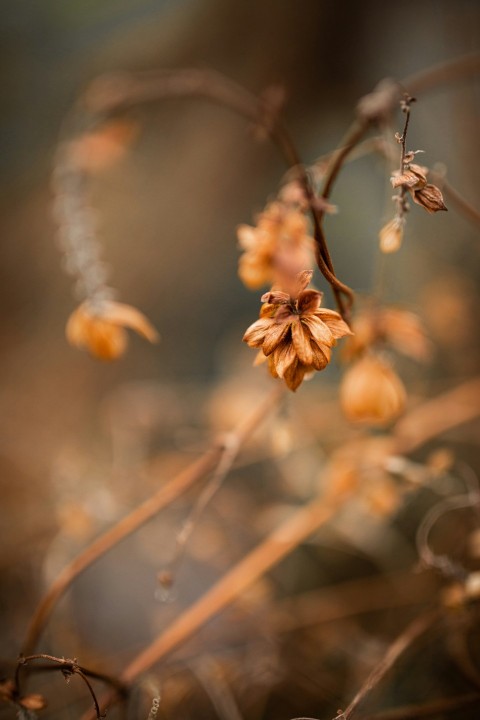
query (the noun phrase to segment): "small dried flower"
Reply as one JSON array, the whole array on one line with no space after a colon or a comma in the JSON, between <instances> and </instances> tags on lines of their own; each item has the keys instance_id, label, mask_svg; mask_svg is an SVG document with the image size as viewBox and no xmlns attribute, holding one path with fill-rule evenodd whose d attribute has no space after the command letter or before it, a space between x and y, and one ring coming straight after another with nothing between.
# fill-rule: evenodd
<instances>
[{"instance_id":1,"label":"small dried flower","mask_svg":"<svg viewBox=\"0 0 480 720\"><path fill-rule=\"evenodd\" d=\"M313 240L308 234L308 226L306 217L300 210L280 202L270 203L260 216L256 227L242 225L238 227L237 234L240 246L244 251L239 261L239 276L246 286L252 289L256 289L264 285L281 281L286 278L291 280L301 269L312 265L312 254Z\"/></svg>"},{"instance_id":2,"label":"small dried flower","mask_svg":"<svg viewBox=\"0 0 480 720\"><path fill-rule=\"evenodd\" d=\"M103 360L114 360L121 356L126 350L128 338L125 328L133 329L144 338L153 343L158 341L159 337L154 327L142 313L132 306L107 300L97 303L86 301L79 306L71 315L66 325L66 335L69 342L74 346L81 349L86 349L94 356Z\"/></svg>"},{"instance_id":3,"label":"small dried flower","mask_svg":"<svg viewBox=\"0 0 480 720\"><path fill-rule=\"evenodd\" d=\"M297 275L296 279L286 291L275 288L262 296L263 305L260 314L260 318L248 328L243 339L250 347L259 348L268 359L269 370L273 377L279 377L284 379L290 390L296 390L304 379L306 373L324 369L330 360L330 353L338 338L351 334L349 327L337 312L320 308L322 293L312 289L306 289L312 277L312 271L303 271Z\"/></svg>"},{"instance_id":4,"label":"small dried flower","mask_svg":"<svg viewBox=\"0 0 480 720\"><path fill-rule=\"evenodd\" d=\"M404 232L405 218L396 216L381 228L379 235L380 243L380 250L385 254L396 252L401 247L403 239Z\"/></svg>"},{"instance_id":5,"label":"small dried flower","mask_svg":"<svg viewBox=\"0 0 480 720\"><path fill-rule=\"evenodd\" d=\"M430 213L434 213L440 211L448 211L444 203L442 194L439 188L432 184L427 184L427 180L428 168L412 163L408 163L403 173L396 171L391 178L392 187L396 188L401 186L408 189L415 203L419 204Z\"/></svg>"},{"instance_id":6,"label":"small dried flower","mask_svg":"<svg viewBox=\"0 0 480 720\"><path fill-rule=\"evenodd\" d=\"M427 177L428 169L429 168L412 163L408 163L403 173L395 171L391 179L392 187L396 188L403 185L409 189L419 189L427 184Z\"/></svg>"},{"instance_id":7,"label":"small dried flower","mask_svg":"<svg viewBox=\"0 0 480 720\"><path fill-rule=\"evenodd\" d=\"M363 423L376 426L383 426L388 424L402 413L406 399L406 391L400 379L387 362L377 355L367 355L355 363L346 373L343 379L340 390L340 399L343 410L348 420L358 423Z\"/></svg>"},{"instance_id":8,"label":"small dried flower","mask_svg":"<svg viewBox=\"0 0 480 720\"><path fill-rule=\"evenodd\" d=\"M342 356L346 361L361 356L376 343L385 343L398 352L421 362L427 361L431 355L431 344L427 338L420 318L415 314L409 311L393 307L374 307L366 308L355 316L352 323L353 336L347 340L343 349Z\"/></svg>"}]
</instances>

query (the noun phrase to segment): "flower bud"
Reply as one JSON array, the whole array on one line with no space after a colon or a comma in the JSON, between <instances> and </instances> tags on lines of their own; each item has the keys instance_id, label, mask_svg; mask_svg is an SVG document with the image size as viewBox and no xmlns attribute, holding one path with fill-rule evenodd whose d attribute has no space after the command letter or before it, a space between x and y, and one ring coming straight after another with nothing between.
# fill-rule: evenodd
<instances>
[{"instance_id":1,"label":"flower bud","mask_svg":"<svg viewBox=\"0 0 480 720\"><path fill-rule=\"evenodd\" d=\"M380 231L379 235L380 243L380 250L384 253L392 253L397 251L401 246L403 240L404 228L404 219L399 217L395 217L387 223Z\"/></svg>"},{"instance_id":2,"label":"flower bud","mask_svg":"<svg viewBox=\"0 0 480 720\"><path fill-rule=\"evenodd\" d=\"M352 422L361 423L377 426L385 426L397 417L404 409L406 398L406 391L400 379L387 362L378 356L368 355L358 361L346 372L340 388L340 399L343 411L348 420Z\"/></svg>"}]
</instances>

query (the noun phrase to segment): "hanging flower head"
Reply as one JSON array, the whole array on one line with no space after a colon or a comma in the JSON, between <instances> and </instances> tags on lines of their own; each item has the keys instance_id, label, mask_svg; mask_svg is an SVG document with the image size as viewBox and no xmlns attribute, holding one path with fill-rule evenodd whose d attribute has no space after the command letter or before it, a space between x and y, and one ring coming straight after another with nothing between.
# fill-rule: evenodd
<instances>
[{"instance_id":1,"label":"hanging flower head","mask_svg":"<svg viewBox=\"0 0 480 720\"><path fill-rule=\"evenodd\" d=\"M81 349L86 349L94 356L100 359L108 361L115 360L125 352L128 342L128 338L125 328L131 328L150 342L157 342L159 338L157 331L144 315L137 309L129 305L108 300L97 303L86 301L79 306L71 315L66 325L66 335L69 342L74 346Z\"/></svg>"},{"instance_id":2,"label":"hanging flower head","mask_svg":"<svg viewBox=\"0 0 480 720\"><path fill-rule=\"evenodd\" d=\"M244 251L239 260L239 275L244 284L251 290L286 279L292 280L301 269L312 265L312 257L313 240L308 233L308 223L305 215L298 206L277 201L268 205L260 215L256 227L241 225L236 229L240 247Z\"/></svg>"},{"instance_id":3,"label":"hanging flower head","mask_svg":"<svg viewBox=\"0 0 480 720\"><path fill-rule=\"evenodd\" d=\"M330 360L331 350L338 338L351 334L349 327L336 311L320 308L322 293L313 289L306 289L312 277L312 271L308 270L299 273L287 289L274 288L262 296L263 305L260 314L260 318L247 329L243 339L250 347L259 348L268 361L269 370L273 377L281 377L292 391L296 390L303 380L306 373L324 369Z\"/></svg>"}]
</instances>

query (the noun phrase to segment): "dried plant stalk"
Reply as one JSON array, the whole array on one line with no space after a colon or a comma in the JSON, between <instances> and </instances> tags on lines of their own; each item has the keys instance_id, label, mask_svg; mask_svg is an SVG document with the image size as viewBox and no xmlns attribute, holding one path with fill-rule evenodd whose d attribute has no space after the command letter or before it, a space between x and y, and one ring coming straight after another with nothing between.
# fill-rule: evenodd
<instances>
[{"instance_id":1,"label":"dried plant stalk","mask_svg":"<svg viewBox=\"0 0 480 720\"><path fill-rule=\"evenodd\" d=\"M108 551L135 531L183 494L196 483L217 467L225 451L225 444L221 441L216 443L184 470L179 473L168 485L161 487L159 491L145 501L98 538L70 562L57 577L40 603L32 617L21 652L25 655L29 655L34 651L44 627L58 601L63 595L76 577ZM273 390L259 405L250 416L240 422L236 429L229 435L228 450L231 446L233 437L236 448L240 448L279 401L283 394L283 387L275 386Z\"/></svg>"}]
</instances>

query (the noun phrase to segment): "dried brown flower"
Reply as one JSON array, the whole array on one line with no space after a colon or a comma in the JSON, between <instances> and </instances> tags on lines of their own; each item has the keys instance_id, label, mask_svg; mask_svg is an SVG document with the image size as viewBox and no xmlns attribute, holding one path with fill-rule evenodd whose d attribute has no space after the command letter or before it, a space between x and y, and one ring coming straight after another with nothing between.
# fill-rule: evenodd
<instances>
[{"instance_id":1,"label":"dried brown flower","mask_svg":"<svg viewBox=\"0 0 480 720\"><path fill-rule=\"evenodd\" d=\"M157 332L153 326L141 312L132 306L112 301L102 301L97 304L86 300L71 314L66 327L66 335L69 342L74 346L81 349L86 349L97 358L104 360L114 360L121 356L126 350L128 338L125 328L132 329L152 343L158 341L159 337Z\"/></svg>"},{"instance_id":2,"label":"dried brown flower","mask_svg":"<svg viewBox=\"0 0 480 720\"><path fill-rule=\"evenodd\" d=\"M272 202L260 215L256 227L241 224L236 231L240 246L244 251L239 260L239 276L246 286L253 289L285 280L291 280L303 268L312 266L312 256L313 240L308 233L308 224L305 215L298 209L281 202Z\"/></svg>"},{"instance_id":3,"label":"dried brown flower","mask_svg":"<svg viewBox=\"0 0 480 720\"><path fill-rule=\"evenodd\" d=\"M330 360L330 352L338 338L351 334L350 328L336 311L320 308L322 293L313 289L306 289L312 277L312 271L307 270L298 274L294 283L290 283L288 291L274 287L271 291L262 296L263 305L260 314L260 318L248 328L243 339L250 347L259 348L268 359L269 372L275 377L283 378L289 388L293 391L297 389L308 372L324 369Z\"/></svg>"},{"instance_id":4,"label":"dried brown flower","mask_svg":"<svg viewBox=\"0 0 480 720\"><path fill-rule=\"evenodd\" d=\"M420 319L415 313L395 307L383 307L371 306L365 308L355 316L352 322L353 335L346 342L342 352L342 357L347 361L363 355L369 348L378 343L386 344L398 352L421 362L427 361L431 355L431 346Z\"/></svg>"},{"instance_id":5,"label":"dried brown flower","mask_svg":"<svg viewBox=\"0 0 480 720\"><path fill-rule=\"evenodd\" d=\"M385 426L401 414L404 408L406 399L406 391L399 377L384 359L376 355L371 354L365 356L352 365L343 378L340 389L340 399L343 411L348 419L353 422L379 426Z\"/></svg>"},{"instance_id":6,"label":"dried brown flower","mask_svg":"<svg viewBox=\"0 0 480 720\"><path fill-rule=\"evenodd\" d=\"M402 186L408 189L415 203L419 204L430 213L434 213L440 211L448 211L444 203L442 194L439 188L432 184L427 184L427 180L428 168L412 163L408 163L402 173L396 171L391 178L392 186L395 188Z\"/></svg>"},{"instance_id":7,"label":"dried brown flower","mask_svg":"<svg viewBox=\"0 0 480 720\"><path fill-rule=\"evenodd\" d=\"M427 183L427 178L428 168L424 166L420 166L413 163L408 163L405 168L404 172L395 171L391 179L392 187L396 188L403 185L409 189L418 189L425 186Z\"/></svg>"}]
</instances>

